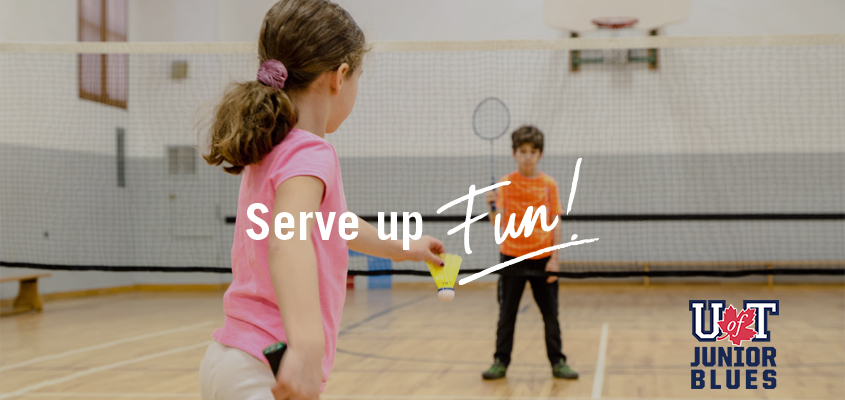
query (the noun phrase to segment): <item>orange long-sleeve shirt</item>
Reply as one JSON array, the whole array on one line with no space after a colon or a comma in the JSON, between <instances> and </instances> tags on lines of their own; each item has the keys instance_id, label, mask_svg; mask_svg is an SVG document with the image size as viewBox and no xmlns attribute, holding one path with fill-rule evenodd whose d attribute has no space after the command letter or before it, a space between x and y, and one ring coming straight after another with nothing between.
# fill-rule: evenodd
<instances>
[{"instance_id":1,"label":"orange long-sleeve shirt","mask_svg":"<svg viewBox=\"0 0 845 400\"><path fill-rule=\"evenodd\" d=\"M518 228L529 206L533 206L535 212L541 206L546 206L547 216L546 226L550 225L554 218L562 214L563 210L560 202L557 183L553 178L541 172L537 177L529 179L516 171L502 177L501 181L510 181L511 184L498 188L496 206L501 215L501 229L504 231L511 214L515 214L514 228ZM554 245L554 230L546 232L541 229L541 220L538 220L531 235L525 238L523 233L516 238L507 236L500 246L500 252L511 257L517 257L549 247ZM541 259L550 255L545 253L531 259Z\"/></svg>"}]
</instances>

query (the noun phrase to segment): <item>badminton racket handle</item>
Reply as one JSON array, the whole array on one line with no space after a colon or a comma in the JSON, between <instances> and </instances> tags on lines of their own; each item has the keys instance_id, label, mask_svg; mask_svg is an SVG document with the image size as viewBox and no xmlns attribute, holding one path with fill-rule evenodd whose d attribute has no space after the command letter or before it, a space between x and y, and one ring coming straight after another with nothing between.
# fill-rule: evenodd
<instances>
[{"instance_id":1,"label":"badminton racket handle","mask_svg":"<svg viewBox=\"0 0 845 400\"><path fill-rule=\"evenodd\" d=\"M491 212L495 213L496 212L497 212L496 208L495 201L490 201ZM492 178L491 176L491 185L495 185L496 184L496 180L494 175ZM496 193L495 189L492 193Z\"/></svg>"},{"instance_id":2,"label":"badminton racket handle","mask_svg":"<svg viewBox=\"0 0 845 400\"><path fill-rule=\"evenodd\" d=\"M263 354L268 361L272 370L274 377L277 375L283 355L287 349L287 345L283 342L279 342L270 346L269 346L263 350Z\"/></svg>"}]
</instances>

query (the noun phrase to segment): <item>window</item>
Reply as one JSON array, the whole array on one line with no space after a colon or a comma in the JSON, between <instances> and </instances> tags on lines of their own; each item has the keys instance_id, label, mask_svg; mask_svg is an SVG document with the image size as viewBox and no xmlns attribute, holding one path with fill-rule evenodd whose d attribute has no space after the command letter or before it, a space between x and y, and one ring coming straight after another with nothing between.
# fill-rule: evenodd
<instances>
[{"instance_id":1,"label":"window","mask_svg":"<svg viewBox=\"0 0 845 400\"><path fill-rule=\"evenodd\" d=\"M79 94L80 98L94 101L122 108L127 108L128 82L128 54L79 54ZM78 0L79 26L79 41L86 42L126 42L127 0Z\"/></svg>"}]
</instances>

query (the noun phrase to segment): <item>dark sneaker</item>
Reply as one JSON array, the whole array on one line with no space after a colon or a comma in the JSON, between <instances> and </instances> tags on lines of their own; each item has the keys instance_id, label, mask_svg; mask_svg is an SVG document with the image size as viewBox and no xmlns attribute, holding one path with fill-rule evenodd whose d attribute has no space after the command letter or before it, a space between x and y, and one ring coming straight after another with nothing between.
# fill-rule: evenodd
<instances>
[{"instance_id":1,"label":"dark sneaker","mask_svg":"<svg viewBox=\"0 0 845 400\"><path fill-rule=\"evenodd\" d=\"M562 359L559 363L553 366L552 370L554 377L558 378L567 379L577 379L579 375L566 364Z\"/></svg>"},{"instance_id":2,"label":"dark sneaker","mask_svg":"<svg viewBox=\"0 0 845 400\"><path fill-rule=\"evenodd\" d=\"M497 359L496 359L489 369L482 374L483 379L487 380L491 380L503 378L506 376L506 371L507 367Z\"/></svg>"}]
</instances>

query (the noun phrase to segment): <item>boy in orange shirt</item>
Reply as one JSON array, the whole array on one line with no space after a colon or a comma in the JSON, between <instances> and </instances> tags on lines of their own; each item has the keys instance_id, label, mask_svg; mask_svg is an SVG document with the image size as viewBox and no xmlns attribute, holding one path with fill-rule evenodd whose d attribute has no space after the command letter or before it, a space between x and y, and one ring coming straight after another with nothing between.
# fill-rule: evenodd
<instances>
[{"instance_id":1,"label":"boy in orange shirt","mask_svg":"<svg viewBox=\"0 0 845 400\"><path fill-rule=\"evenodd\" d=\"M543 316L547 354L552 366L553 375L558 378L576 379L579 375L566 364L566 357L562 352L562 342L558 316L558 295L559 287L556 276L543 277L539 272L546 271L559 272L557 250L520 262L502 270L498 284L498 298L500 309L497 333L495 360L492 366L481 375L485 379L497 379L505 377L512 350L517 313L526 282L530 282L534 298ZM500 181L511 181L509 185L499 188L496 193L488 191L487 202L491 205L490 220L495 221L497 213L502 212L501 227L506 226L511 214L516 214L514 223L517 227L530 205L535 210L541 206L546 206L548 225L563 212L558 193L557 183L553 178L537 170L537 165L542 157L544 142L543 133L533 126L523 126L512 133L513 156L519 169L503 177ZM559 224L549 233L541 229L541 222L538 218L535 228L528 238L522 234L515 238L508 236L500 245L501 263L561 243L561 228ZM497 207L492 208L493 201Z\"/></svg>"}]
</instances>

